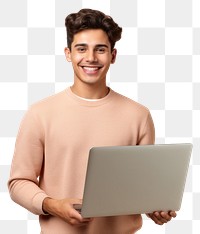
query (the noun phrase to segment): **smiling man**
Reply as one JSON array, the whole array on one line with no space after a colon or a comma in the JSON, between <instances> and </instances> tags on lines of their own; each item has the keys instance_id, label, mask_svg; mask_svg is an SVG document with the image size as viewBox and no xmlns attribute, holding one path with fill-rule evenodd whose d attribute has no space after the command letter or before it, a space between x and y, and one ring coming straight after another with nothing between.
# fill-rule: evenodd
<instances>
[{"instance_id":1,"label":"smiling man","mask_svg":"<svg viewBox=\"0 0 200 234\"><path fill-rule=\"evenodd\" d=\"M117 51L114 44L121 38L122 29L114 22L112 18L99 11L84 8L77 13L70 14L66 19L67 37L68 47L64 50L67 61L72 63L74 74L74 82L72 86L61 92L32 105L27 112L23 120L17 137L10 178L8 184L11 197L17 203L39 216L42 234L133 234L142 227L142 218L140 214L134 215L85 219L73 208L73 204L81 203L86 172L89 149L94 146L107 146L153 144L155 136L153 122L149 110L140 104L115 92L106 85L106 75L111 64L115 62ZM161 225L169 221L177 215L174 211L167 212L155 212L147 215L156 223Z\"/></svg>"},{"instance_id":2,"label":"smiling man","mask_svg":"<svg viewBox=\"0 0 200 234\"><path fill-rule=\"evenodd\" d=\"M74 71L74 83L71 88L74 93L81 97L92 99L99 99L107 95L110 89L106 85L106 75L111 63L114 63L116 56L116 49L111 50L111 46L107 34L101 29L87 29L79 32L74 35L73 41L70 47L65 49L65 52L67 60L72 63Z\"/></svg>"}]
</instances>

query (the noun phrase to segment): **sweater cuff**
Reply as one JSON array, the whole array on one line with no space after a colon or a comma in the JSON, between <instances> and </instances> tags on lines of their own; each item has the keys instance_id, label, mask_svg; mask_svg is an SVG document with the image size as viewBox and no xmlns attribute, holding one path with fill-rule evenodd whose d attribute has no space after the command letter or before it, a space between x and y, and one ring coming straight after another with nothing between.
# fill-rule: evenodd
<instances>
[{"instance_id":1,"label":"sweater cuff","mask_svg":"<svg viewBox=\"0 0 200 234\"><path fill-rule=\"evenodd\" d=\"M39 192L41 193L37 193L34 197L32 201L33 210L33 214L34 213L38 215L47 215L43 210L42 208L43 202L46 197L50 197L48 195L43 192Z\"/></svg>"}]
</instances>

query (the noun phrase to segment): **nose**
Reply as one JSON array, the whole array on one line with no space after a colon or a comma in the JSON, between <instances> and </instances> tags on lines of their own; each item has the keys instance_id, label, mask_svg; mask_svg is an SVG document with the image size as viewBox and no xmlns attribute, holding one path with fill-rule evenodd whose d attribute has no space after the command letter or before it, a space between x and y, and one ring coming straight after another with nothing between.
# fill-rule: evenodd
<instances>
[{"instance_id":1,"label":"nose","mask_svg":"<svg viewBox=\"0 0 200 234\"><path fill-rule=\"evenodd\" d=\"M97 60L96 55L94 50L88 50L86 54L86 61L89 62L96 62Z\"/></svg>"}]
</instances>

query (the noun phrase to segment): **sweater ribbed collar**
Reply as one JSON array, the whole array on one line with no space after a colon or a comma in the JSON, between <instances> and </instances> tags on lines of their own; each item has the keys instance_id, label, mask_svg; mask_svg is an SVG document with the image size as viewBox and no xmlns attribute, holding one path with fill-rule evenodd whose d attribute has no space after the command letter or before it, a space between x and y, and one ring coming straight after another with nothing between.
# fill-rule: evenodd
<instances>
[{"instance_id":1,"label":"sweater ribbed collar","mask_svg":"<svg viewBox=\"0 0 200 234\"><path fill-rule=\"evenodd\" d=\"M110 90L108 94L104 97L99 99L91 100L93 99L87 99L80 97L72 92L71 88L69 86L66 90L67 95L71 98L78 103L82 105L89 106L97 106L102 105L110 101L112 98L114 94L114 91L110 88L109 88Z\"/></svg>"}]
</instances>

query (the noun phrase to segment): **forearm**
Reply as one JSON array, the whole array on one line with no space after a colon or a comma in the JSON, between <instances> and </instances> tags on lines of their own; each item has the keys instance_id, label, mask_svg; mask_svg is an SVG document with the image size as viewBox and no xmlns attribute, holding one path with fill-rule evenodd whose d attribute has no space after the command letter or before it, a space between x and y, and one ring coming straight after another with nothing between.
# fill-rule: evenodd
<instances>
[{"instance_id":1,"label":"forearm","mask_svg":"<svg viewBox=\"0 0 200 234\"><path fill-rule=\"evenodd\" d=\"M32 181L23 179L10 179L8 183L8 187L10 194L11 197L13 201L22 206L31 212L38 215L43 214L42 205L43 201L47 196L47 195L44 191L39 188L37 184Z\"/></svg>"}]
</instances>

